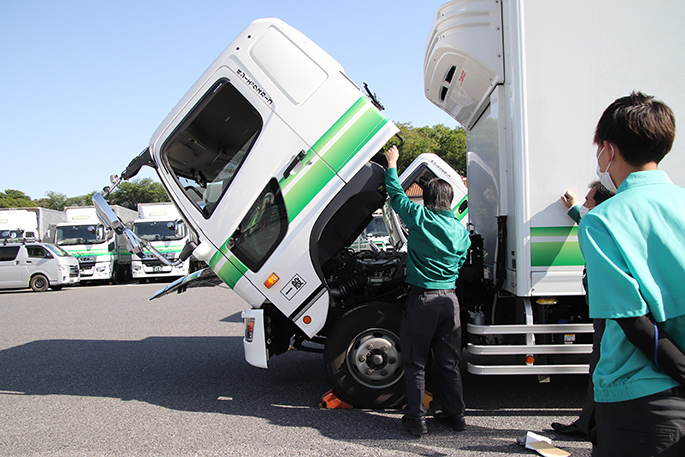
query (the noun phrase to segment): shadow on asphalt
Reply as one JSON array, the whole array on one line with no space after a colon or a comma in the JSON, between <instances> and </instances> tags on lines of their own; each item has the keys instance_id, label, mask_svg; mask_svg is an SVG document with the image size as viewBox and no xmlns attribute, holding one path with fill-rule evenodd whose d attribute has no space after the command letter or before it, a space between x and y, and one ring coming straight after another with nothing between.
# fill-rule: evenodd
<instances>
[{"instance_id":1,"label":"shadow on asphalt","mask_svg":"<svg viewBox=\"0 0 685 457\"><path fill-rule=\"evenodd\" d=\"M207 412L264 418L279 426L311 427L334 439L358 441L372 441L374 446L413 452L420 455L442 455L427 447L428 441L417 441L399 431L400 411L340 410L319 409L320 396L328 390L324 375L322 355L293 351L272 359L269 370L254 368L243 360L242 337L151 337L138 341L57 340L37 341L0 351L0 391L5 394L87 396L141 401L181 411ZM574 416L581 405L585 390L586 377L559 377L551 384L538 384L535 377L481 377L465 374L465 394L469 415L531 415ZM470 430L500 440L486 449L507 453L521 452L514 439L525 435L526 430L498 428L494 423L491 429L470 426ZM430 421L430 446L453 446L454 434ZM473 451L481 450L477 443L469 443ZM544 410L533 410L531 405ZM548 412L543 408L556 408Z\"/></svg>"}]
</instances>

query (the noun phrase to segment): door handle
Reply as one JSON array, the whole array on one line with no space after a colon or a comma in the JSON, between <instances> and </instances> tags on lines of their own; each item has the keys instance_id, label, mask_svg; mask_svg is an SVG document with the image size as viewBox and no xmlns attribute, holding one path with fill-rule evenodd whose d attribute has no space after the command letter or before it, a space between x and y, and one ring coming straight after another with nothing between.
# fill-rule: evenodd
<instances>
[{"instance_id":1,"label":"door handle","mask_svg":"<svg viewBox=\"0 0 685 457\"><path fill-rule=\"evenodd\" d=\"M283 174L284 179L288 178L293 170L297 165L299 163L303 160L307 153L303 150L301 150L294 158L292 161L285 170Z\"/></svg>"}]
</instances>

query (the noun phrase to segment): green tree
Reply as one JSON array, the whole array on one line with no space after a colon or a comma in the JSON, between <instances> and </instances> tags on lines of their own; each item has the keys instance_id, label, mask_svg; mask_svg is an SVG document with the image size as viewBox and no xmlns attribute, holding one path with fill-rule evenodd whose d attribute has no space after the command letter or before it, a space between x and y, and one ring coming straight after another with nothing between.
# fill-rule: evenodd
<instances>
[{"instance_id":1,"label":"green tree","mask_svg":"<svg viewBox=\"0 0 685 457\"><path fill-rule=\"evenodd\" d=\"M47 198L41 198L36 201L38 205L45 208L52 209L60 211L66 206L67 198L65 194L52 191L46 192Z\"/></svg>"},{"instance_id":2,"label":"green tree","mask_svg":"<svg viewBox=\"0 0 685 457\"><path fill-rule=\"evenodd\" d=\"M141 179L134 179L130 182L124 182L119 185L115 191L111 193L108 199L109 203L118 205L137 210L138 203L161 202L168 202L170 200L165 190L161 184L152 180L151 178L143 178Z\"/></svg>"},{"instance_id":3,"label":"green tree","mask_svg":"<svg viewBox=\"0 0 685 457\"><path fill-rule=\"evenodd\" d=\"M36 202L35 202L27 195L23 192L18 190L8 189L4 192L0 192L0 208L7 208L30 207L36 206Z\"/></svg>"},{"instance_id":4,"label":"green tree","mask_svg":"<svg viewBox=\"0 0 685 457\"><path fill-rule=\"evenodd\" d=\"M400 130L400 135L404 141L401 147L398 169L399 174L406 169L417 156L423 153L433 153L439 156L444 160L462 176L466 176L466 138L464 129L460 127L453 129L441 124L433 126L415 127L410 123L396 123ZM394 137L387 146L394 144L399 146L400 140Z\"/></svg>"}]
</instances>

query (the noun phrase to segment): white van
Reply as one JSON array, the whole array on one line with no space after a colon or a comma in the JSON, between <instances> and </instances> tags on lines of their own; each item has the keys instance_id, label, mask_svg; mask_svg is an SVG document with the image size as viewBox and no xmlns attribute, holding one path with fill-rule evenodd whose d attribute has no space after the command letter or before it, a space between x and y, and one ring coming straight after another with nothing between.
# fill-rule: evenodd
<instances>
[{"instance_id":1,"label":"white van","mask_svg":"<svg viewBox=\"0 0 685 457\"><path fill-rule=\"evenodd\" d=\"M0 245L0 289L29 288L35 291L41 292L48 289L59 290L64 286L78 284L80 277L78 260L60 247L44 243L38 243L22 244L16 243Z\"/></svg>"}]
</instances>

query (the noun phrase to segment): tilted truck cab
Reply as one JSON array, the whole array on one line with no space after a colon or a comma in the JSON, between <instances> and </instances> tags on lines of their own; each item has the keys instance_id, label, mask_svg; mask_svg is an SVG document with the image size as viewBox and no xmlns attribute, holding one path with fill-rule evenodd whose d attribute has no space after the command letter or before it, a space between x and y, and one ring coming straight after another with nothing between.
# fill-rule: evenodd
<instances>
[{"instance_id":1,"label":"tilted truck cab","mask_svg":"<svg viewBox=\"0 0 685 457\"><path fill-rule=\"evenodd\" d=\"M323 353L327 376L333 388L343 399L358 406L381 407L400 405L404 397L403 372L399 355L399 317L406 292L404 236L401 225L387 205L383 210L393 241L389 249L353 251L349 247L387 201L384 185L385 157L379 153L398 130L345 74L339 64L302 34L278 19L261 19L250 24L213 63L156 130L149 145L113 183L132 177L143 164L155 167L166 190L196 238L181 257L192 255L203 261L251 306L242 313L246 326L244 342L246 360L254 366L267 367L268 359L293 347ZM426 153L401 176L406 188L414 182L420 187L430 175L444 177L455 186L454 208L459 218L466 223L465 187L460 177L439 157ZM134 252L155 251L149 242L136 237L119 222L99 193L93 197L101 217L116 231L127 236ZM187 285L191 279L207 279L206 269L176 281L154 297Z\"/></svg>"}]
</instances>

